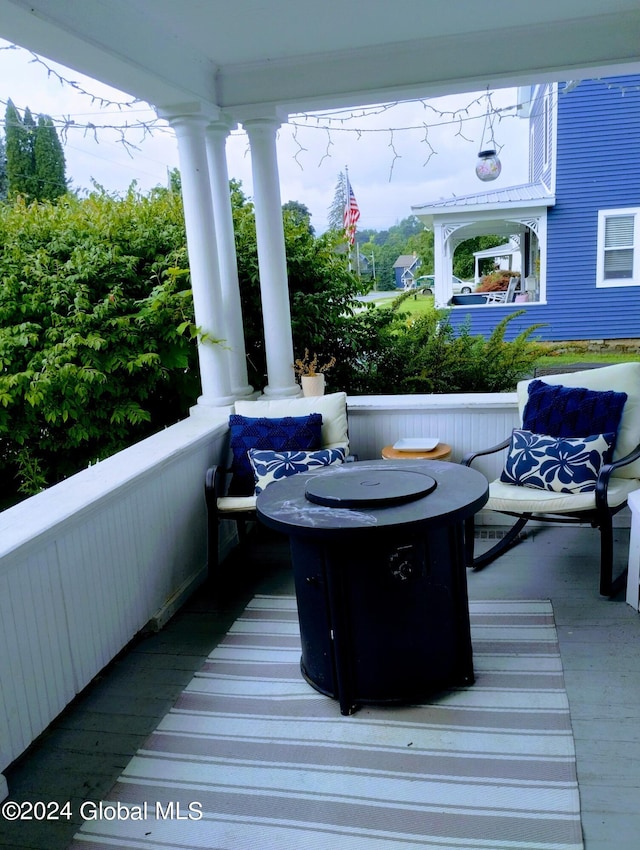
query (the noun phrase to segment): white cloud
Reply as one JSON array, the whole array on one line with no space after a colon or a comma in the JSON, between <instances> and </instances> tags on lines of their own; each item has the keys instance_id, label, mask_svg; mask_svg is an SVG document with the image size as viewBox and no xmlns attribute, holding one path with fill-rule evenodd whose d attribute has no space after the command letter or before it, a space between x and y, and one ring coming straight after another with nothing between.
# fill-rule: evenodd
<instances>
[{"instance_id":1,"label":"white cloud","mask_svg":"<svg viewBox=\"0 0 640 850\"><path fill-rule=\"evenodd\" d=\"M277 138L282 201L296 200L309 207L313 223L319 233L326 227L326 215L333 199L339 173L347 167L361 213L360 228L385 229L411 214L411 206L446 196L484 191L473 170L484 126L485 100L482 95L458 95L430 101L431 107L420 102L399 104L383 110L355 110L307 120L292 119L297 126L283 125ZM125 102L131 97L48 61L46 65L95 96L94 100L60 81L25 50L0 50L0 77L6 82L2 100L11 98L17 107L51 115L55 121L74 120L63 136L68 175L75 189L90 189L93 179L110 191L124 192L134 179L142 191L166 184L167 170L178 166L177 142L167 127L146 135L140 128L126 131L126 141L137 148L126 150L119 130L99 129L95 133L82 129L90 121L98 127L134 125L155 120L155 113L143 103L123 110L105 101ZM509 111L493 126L503 165L502 174L492 186L516 185L527 180L527 123ZM242 181L246 194L252 194L251 165L246 136L240 132L229 137L227 149L230 176ZM515 106L516 89L494 92L492 100L495 108Z\"/></svg>"}]
</instances>

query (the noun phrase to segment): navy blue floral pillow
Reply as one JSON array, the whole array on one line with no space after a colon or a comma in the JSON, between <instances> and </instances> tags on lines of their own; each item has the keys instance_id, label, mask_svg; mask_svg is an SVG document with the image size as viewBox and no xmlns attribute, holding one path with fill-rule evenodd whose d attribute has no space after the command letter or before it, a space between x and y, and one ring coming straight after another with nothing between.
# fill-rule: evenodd
<instances>
[{"instance_id":1,"label":"navy blue floral pillow","mask_svg":"<svg viewBox=\"0 0 640 850\"><path fill-rule=\"evenodd\" d=\"M315 451L289 451L279 452L253 449L249 450L249 459L254 472L256 494L260 493L265 487L274 482L302 472L314 472L331 465L344 463L346 452L345 448L326 448Z\"/></svg>"},{"instance_id":2,"label":"navy blue floral pillow","mask_svg":"<svg viewBox=\"0 0 640 850\"><path fill-rule=\"evenodd\" d=\"M528 430L514 429L509 450L500 480L506 483L563 493L574 493L591 492L595 490L596 481L602 465L610 461L615 435L611 433L578 438L558 438L547 435L535 434Z\"/></svg>"},{"instance_id":3,"label":"navy blue floral pillow","mask_svg":"<svg viewBox=\"0 0 640 850\"><path fill-rule=\"evenodd\" d=\"M254 491L254 478L248 455L249 449L269 449L279 451L297 450L304 451L319 449L321 445L322 414L313 413L302 417L293 417L271 418L263 417L255 418L232 414L229 419L233 477L230 488L230 495L251 495Z\"/></svg>"},{"instance_id":4,"label":"navy blue floral pillow","mask_svg":"<svg viewBox=\"0 0 640 850\"><path fill-rule=\"evenodd\" d=\"M581 437L585 435L617 433L627 396L625 392L605 391L596 391L580 387L568 387L563 385L549 384L539 380L532 380L528 386L528 400L523 412L522 428L535 433L557 437Z\"/></svg>"}]
</instances>

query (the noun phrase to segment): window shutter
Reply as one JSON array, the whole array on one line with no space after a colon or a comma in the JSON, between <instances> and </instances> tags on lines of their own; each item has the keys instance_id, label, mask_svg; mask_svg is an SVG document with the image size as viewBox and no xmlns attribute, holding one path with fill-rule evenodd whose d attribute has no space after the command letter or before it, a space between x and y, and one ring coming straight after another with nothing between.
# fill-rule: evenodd
<instances>
[{"instance_id":1,"label":"window shutter","mask_svg":"<svg viewBox=\"0 0 640 850\"><path fill-rule=\"evenodd\" d=\"M605 223L604 254L604 279L620 279L633 277L634 241L634 233L635 217L632 215L608 216Z\"/></svg>"}]
</instances>

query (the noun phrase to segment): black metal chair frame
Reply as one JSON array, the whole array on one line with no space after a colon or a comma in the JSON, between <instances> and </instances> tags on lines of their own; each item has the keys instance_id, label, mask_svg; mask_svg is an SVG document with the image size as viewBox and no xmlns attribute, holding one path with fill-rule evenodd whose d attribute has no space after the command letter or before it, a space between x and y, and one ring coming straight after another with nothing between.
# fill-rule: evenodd
<instances>
[{"instance_id":1,"label":"black metal chair frame","mask_svg":"<svg viewBox=\"0 0 640 850\"><path fill-rule=\"evenodd\" d=\"M529 520L565 524L589 523L600 531L600 595L611 597L616 594L624 585L627 573L626 567L614 580L613 573L613 516L626 506L626 500L619 505L612 507L608 506L608 488L610 479L614 471L640 459L640 443L633 451L624 457L603 466L597 479L595 493L595 508L586 511L561 513L524 513L501 510L495 512L516 518L516 522L496 544L480 556L474 558L474 545L475 525L473 516L465 522L465 554L467 566L477 571L486 566L518 542L518 536ZM462 458L461 463L466 466L470 466L476 458L494 453L509 448L510 438L488 449L471 453Z\"/></svg>"},{"instance_id":2,"label":"black metal chair frame","mask_svg":"<svg viewBox=\"0 0 640 850\"><path fill-rule=\"evenodd\" d=\"M210 577L218 564L219 538L219 523L222 518L236 523L239 543L245 539L247 531L247 523L256 520L255 509L222 513L218 509L217 500L227 491L227 482L232 474L231 470L219 465L208 468L205 475L205 499L207 514L207 561Z\"/></svg>"}]
</instances>

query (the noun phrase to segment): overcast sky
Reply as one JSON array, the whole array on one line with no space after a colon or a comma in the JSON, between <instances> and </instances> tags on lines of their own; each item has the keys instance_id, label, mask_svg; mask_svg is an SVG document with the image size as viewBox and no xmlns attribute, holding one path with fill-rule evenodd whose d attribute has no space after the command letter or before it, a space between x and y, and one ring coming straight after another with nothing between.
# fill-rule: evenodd
<instances>
[{"instance_id":1,"label":"overcast sky","mask_svg":"<svg viewBox=\"0 0 640 850\"><path fill-rule=\"evenodd\" d=\"M293 118L279 130L278 147L282 202L297 200L309 208L316 231L323 232L340 171L347 169L361 213L359 228L385 229L410 215L412 206L445 197L524 183L528 180L527 121L516 116L517 89L492 92L493 107L504 110L494 122L493 130L502 163L502 175L491 184L483 184L475 175L474 169L485 126L486 93L474 93L371 109ZM31 53L22 49L0 50L0 97L3 118L6 101L10 98L21 113L27 105L34 114L49 114L60 129L64 122L74 121L65 133L59 129L67 163L67 176L75 190L90 189L94 180L110 191L124 192L134 179L143 192L157 185L166 185L167 170L178 166L177 142L166 124L147 135L142 129L130 129L124 134L129 146L122 145L120 129L86 130L87 123L100 127L135 125L156 118L152 109L143 103L126 109L103 103L79 92L81 88L98 98L121 104L131 97L44 59L46 66L37 62ZM246 135L239 131L232 134L227 145L229 176L241 180L246 194L252 195L251 165ZM76 88L62 83L48 68L77 84ZM0 40L0 49L10 43Z\"/></svg>"}]
</instances>

